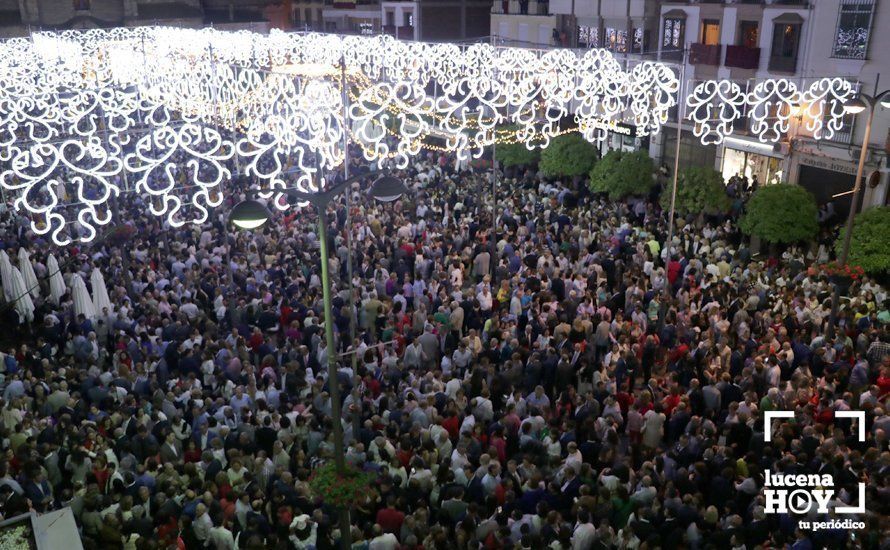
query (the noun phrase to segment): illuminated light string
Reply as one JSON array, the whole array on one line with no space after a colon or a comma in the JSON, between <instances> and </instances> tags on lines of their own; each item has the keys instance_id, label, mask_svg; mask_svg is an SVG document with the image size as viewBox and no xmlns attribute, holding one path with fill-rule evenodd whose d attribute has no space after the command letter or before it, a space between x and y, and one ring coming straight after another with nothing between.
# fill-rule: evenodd
<instances>
[{"instance_id":1,"label":"illuminated light string","mask_svg":"<svg viewBox=\"0 0 890 550\"><path fill-rule=\"evenodd\" d=\"M165 217L169 224L202 223L221 198L220 183L231 176L233 160L280 208L283 189L292 187L307 192L318 192L318 169L332 170L344 161L343 137L349 134L369 161L404 167L422 150L455 152L461 160L480 156L491 143L521 143L530 149L546 146L552 138L577 130L590 142L605 138L610 123L623 120L638 126L638 136L658 132L678 100L679 82L672 67L651 61L621 65L608 50L531 50L476 44L465 46L400 41L384 36L367 37L318 34L222 32L216 30L142 27L41 33L0 43L0 185L15 192L14 208L30 215L33 227L60 244L93 239L97 227L111 220L108 200L125 189L149 196L152 214ZM788 116L771 113L772 105L808 99L807 114L815 134L829 136L840 129L842 106L853 90L845 80L828 80L803 92L786 82L774 81L750 92L697 89L690 97L690 118L707 126L700 135L717 142L731 132L732 122L742 112L753 113L761 140L774 139L788 129ZM725 95L739 110L716 111L710 104ZM573 115L577 127L561 130L560 121ZM61 204L59 196L76 197L76 202ZM343 85L350 100L344 116ZM428 142L442 138L444 146Z\"/></svg>"},{"instance_id":2,"label":"illuminated light string","mask_svg":"<svg viewBox=\"0 0 890 550\"><path fill-rule=\"evenodd\" d=\"M852 82L842 78L820 78L803 88L789 79L768 79L758 82L747 94L737 82L711 80L700 82L686 98L688 111L687 118L694 123L694 133L704 145L719 144L733 132L737 121L745 117L749 118L750 130L761 143L776 142L789 132L791 119L797 116L806 116L805 128L817 139L830 139L843 128L843 104L852 98L855 92Z\"/></svg>"}]
</instances>

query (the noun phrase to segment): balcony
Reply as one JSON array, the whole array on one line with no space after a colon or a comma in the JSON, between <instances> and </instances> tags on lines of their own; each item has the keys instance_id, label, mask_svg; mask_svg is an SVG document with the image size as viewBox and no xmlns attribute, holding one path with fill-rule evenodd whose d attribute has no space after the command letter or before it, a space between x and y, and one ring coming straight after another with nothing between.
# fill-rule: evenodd
<instances>
[{"instance_id":1,"label":"balcony","mask_svg":"<svg viewBox=\"0 0 890 550\"><path fill-rule=\"evenodd\" d=\"M796 57L771 56L769 60L768 70L772 72L787 73L792 74L796 72Z\"/></svg>"},{"instance_id":2,"label":"balcony","mask_svg":"<svg viewBox=\"0 0 890 550\"><path fill-rule=\"evenodd\" d=\"M744 69L757 69L759 65L760 52L760 48L751 48L743 46L738 46L728 45L726 49L725 66Z\"/></svg>"},{"instance_id":3,"label":"balcony","mask_svg":"<svg viewBox=\"0 0 890 550\"><path fill-rule=\"evenodd\" d=\"M414 26L401 26L397 27L394 25L384 25L382 29L384 34L400 39L407 40L412 40L414 37ZM398 36L395 34L398 33Z\"/></svg>"},{"instance_id":4,"label":"balcony","mask_svg":"<svg viewBox=\"0 0 890 550\"><path fill-rule=\"evenodd\" d=\"M683 51L674 49L675 50L670 50L664 49L661 53L661 60L671 62L678 62L682 61L683 57Z\"/></svg>"},{"instance_id":5,"label":"balcony","mask_svg":"<svg viewBox=\"0 0 890 550\"><path fill-rule=\"evenodd\" d=\"M706 65L719 66L721 58L721 47L719 44L715 45L710 45L699 43L693 43L690 47L689 58L690 63L694 65Z\"/></svg>"},{"instance_id":6,"label":"balcony","mask_svg":"<svg viewBox=\"0 0 890 550\"><path fill-rule=\"evenodd\" d=\"M538 15L549 15L549 0L494 0L491 11L493 14Z\"/></svg>"}]
</instances>

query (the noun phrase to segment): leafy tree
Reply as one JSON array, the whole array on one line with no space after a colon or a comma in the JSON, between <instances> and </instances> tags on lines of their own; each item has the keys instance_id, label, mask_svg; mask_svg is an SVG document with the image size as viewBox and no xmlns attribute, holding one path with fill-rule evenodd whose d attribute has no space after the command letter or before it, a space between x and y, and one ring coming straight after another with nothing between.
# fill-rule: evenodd
<instances>
[{"instance_id":1,"label":"leafy tree","mask_svg":"<svg viewBox=\"0 0 890 550\"><path fill-rule=\"evenodd\" d=\"M678 176L675 209L681 215L692 213L717 213L729 211L732 202L726 194L726 189L721 174L713 169L702 167L694 167L683 170ZM669 186L661 196L661 205L666 210L670 208L671 196L671 190Z\"/></svg>"},{"instance_id":2,"label":"leafy tree","mask_svg":"<svg viewBox=\"0 0 890 550\"><path fill-rule=\"evenodd\" d=\"M812 238L818 232L818 208L812 195L801 186L789 184L777 184L760 187L747 202L746 213L740 222L740 227L745 234L758 237L764 241L771 243L792 243Z\"/></svg>"},{"instance_id":3,"label":"leafy tree","mask_svg":"<svg viewBox=\"0 0 890 550\"><path fill-rule=\"evenodd\" d=\"M888 245L890 241L890 207L876 207L857 214L854 221L848 264L861 266L865 272L876 275L890 272L890 249ZM843 229L835 244L836 254L840 257L845 233Z\"/></svg>"},{"instance_id":4,"label":"leafy tree","mask_svg":"<svg viewBox=\"0 0 890 550\"><path fill-rule=\"evenodd\" d=\"M652 176L654 169L653 162L645 151L638 151L631 153L623 153L613 150L608 153L595 165L590 174L591 181L590 186L592 191L600 193L607 193L611 199L616 200L633 195L643 195L650 191L654 183Z\"/></svg>"},{"instance_id":5,"label":"leafy tree","mask_svg":"<svg viewBox=\"0 0 890 550\"><path fill-rule=\"evenodd\" d=\"M609 190L609 180L617 171L622 155L621 151L615 150L610 150L595 164L590 173L590 190L597 193L607 193Z\"/></svg>"},{"instance_id":6,"label":"leafy tree","mask_svg":"<svg viewBox=\"0 0 890 550\"><path fill-rule=\"evenodd\" d=\"M536 148L530 151L523 142L516 143L498 144L496 147L496 159L506 167L536 164L540 158L540 150Z\"/></svg>"},{"instance_id":7,"label":"leafy tree","mask_svg":"<svg viewBox=\"0 0 890 550\"><path fill-rule=\"evenodd\" d=\"M549 176L579 176L588 174L596 161L597 155L595 147L578 133L572 133L559 136L552 139L548 146L542 151L539 166L543 173Z\"/></svg>"}]
</instances>

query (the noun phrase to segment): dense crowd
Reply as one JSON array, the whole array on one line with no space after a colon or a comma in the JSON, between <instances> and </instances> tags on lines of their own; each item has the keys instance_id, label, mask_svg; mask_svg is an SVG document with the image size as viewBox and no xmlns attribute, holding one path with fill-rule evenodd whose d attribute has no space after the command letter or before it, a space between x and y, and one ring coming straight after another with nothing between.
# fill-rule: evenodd
<instances>
[{"instance_id":1,"label":"dense crowd","mask_svg":"<svg viewBox=\"0 0 890 550\"><path fill-rule=\"evenodd\" d=\"M34 324L19 324L14 308L4 308L3 393L0 403L0 508L4 517L71 506L87 548L333 548L340 537L338 512L313 494L308 482L313 470L334 459L332 424L343 423L346 462L374 479L351 509L353 548L386 549L795 548L888 548L890 320L886 290L867 277L846 288L834 338L827 331L832 285L809 265L828 258L830 247L789 248L776 257L755 255L736 226L736 216L678 218L674 240L667 242L667 221L654 196L618 204L590 194L583 183L553 181L529 170L501 175L494 202L487 170L458 169L445 155L429 154L401 172L410 192L396 203L376 204L355 187L326 213L332 249L333 319L324 319L315 211L290 209L255 231L237 231L226 221L230 208L249 195L244 181L227 182L226 200L204 225L165 226L136 194L122 198L119 206L133 233L125 242L110 240L58 249L29 230L28 221L8 212L1 243L11 256L25 245L43 279L49 251L59 257L67 281L98 266L109 283L112 307L91 319L75 315L72 298L38 300ZM765 473L832 475L837 504L857 505L859 483L866 484L865 530L799 530L798 520L825 518L819 514L768 513L762 491ZM327 366L330 353L337 354L343 418L332 418ZM764 411L794 410L794 418L774 422L770 442L764 439ZM865 442L850 419L835 419L836 411L865 410ZM324 324L333 323L337 349L326 348Z\"/></svg>"}]
</instances>

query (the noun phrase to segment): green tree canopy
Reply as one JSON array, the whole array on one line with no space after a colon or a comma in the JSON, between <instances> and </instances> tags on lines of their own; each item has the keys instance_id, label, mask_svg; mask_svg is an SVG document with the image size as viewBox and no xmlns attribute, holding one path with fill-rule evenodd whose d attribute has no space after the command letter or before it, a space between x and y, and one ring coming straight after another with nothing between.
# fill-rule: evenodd
<instances>
[{"instance_id":1,"label":"green tree canopy","mask_svg":"<svg viewBox=\"0 0 890 550\"><path fill-rule=\"evenodd\" d=\"M720 173L710 168L700 167L694 167L683 170L678 176L675 209L681 215L700 212L712 214L729 211L732 202L727 195L723 179ZM670 208L671 197L670 186L661 194L661 206L666 210Z\"/></svg>"},{"instance_id":2,"label":"green tree canopy","mask_svg":"<svg viewBox=\"0 0 890 550\"><path fill-rule=\"evenodd\" d=\"M595 147L578 133L570 133L553 138L547 147L542 151L539 166L543 173L549 176L579 176L588 174L596 161L597 155Z\"/></svg>"},{"instance_id":3,"label":"green tree canopy","mask_svg":"<svg viewBox=\"0 0 890 550\"><path fill-rule=\"evenodd\" d=\"M638 151L631 153L622 153L618 151L610 151L595 165L590 174L591 181L590 186L594 192L607 193L611 199L616 200L633 195L643 195L650 191L654 183L652 176L654 169L653 162L645 151Z\"/></svg>"},{"instance_id":4,"label":"green tree canopy","mask_svg":"<svg viewBox=\"0 0 890 550\"><path fill-rule=\"evenodd\" d=\"M529 150L523 142L511 143L497 144L496 149L496 159L506 167L536 164L540 158L540 149Z\"/></svg>"},{"instance_id":5,"label":"green tree canopy","mask_svg":"<svg viewBox=\"0 0 890 550\"><path fill-rule=\"evenodd\" d=\"M870 209L855 215L848 264L861 266L865 272L876 275L890 272L890 217L890 207L879 207ZM845 232L843 229L835 244L836 253L840 258Z\"/></svg>"},{"instance_id":6,"label":"green tree canopy","mask_svg":"<svg viewBox=\"0 0 890 550\"><path fill-rule=\"evenodd\" d=\"M775 243L792 243L812 238L818 232L818 208L812 195L801 186L788 184L765 185L756 191L746 204L746 213L740 221L740 227L745 234L758 237L766 242Z\"/></svg>"}]
</instances>

